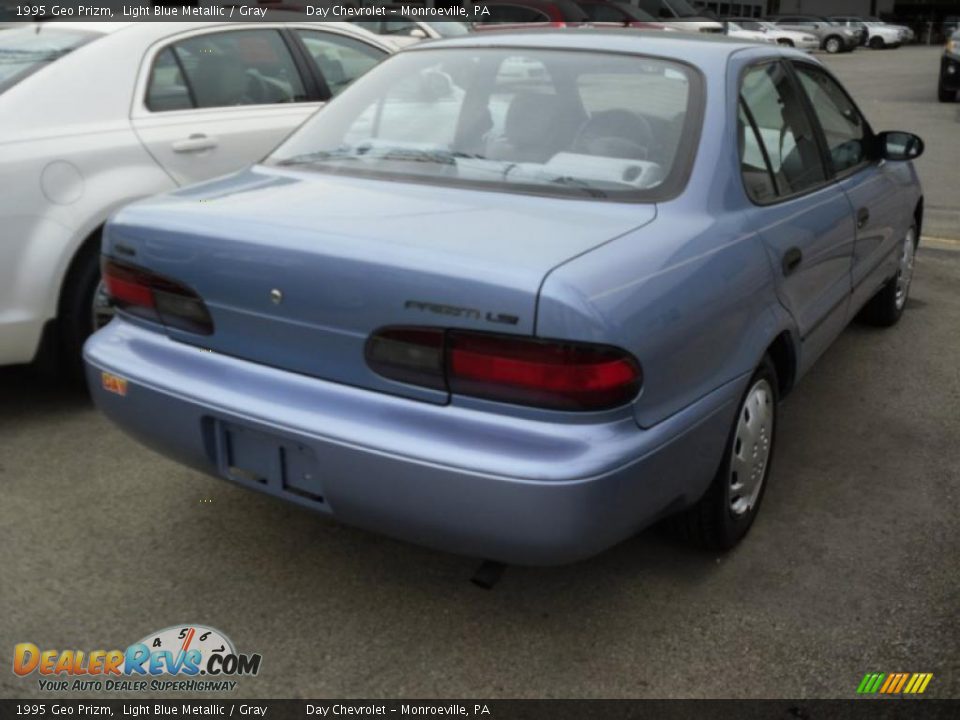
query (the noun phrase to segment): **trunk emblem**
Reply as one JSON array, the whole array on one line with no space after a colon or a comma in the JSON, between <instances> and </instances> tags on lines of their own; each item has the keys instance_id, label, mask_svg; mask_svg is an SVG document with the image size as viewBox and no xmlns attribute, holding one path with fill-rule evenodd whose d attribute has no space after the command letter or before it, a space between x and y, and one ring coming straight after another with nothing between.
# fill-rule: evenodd
<instances>
[{"instance_id":1,"label":"trunk emblem","mask_svg":"<svg viewBox=\"0 0 960 720\"><path fill-rule=\"evenodd\" d=\"M281 290L277 289L272 289L270 292L270 298L274 305L278 305L282 302L283 298L283 294Z\"/></svg>"}]
</instances>

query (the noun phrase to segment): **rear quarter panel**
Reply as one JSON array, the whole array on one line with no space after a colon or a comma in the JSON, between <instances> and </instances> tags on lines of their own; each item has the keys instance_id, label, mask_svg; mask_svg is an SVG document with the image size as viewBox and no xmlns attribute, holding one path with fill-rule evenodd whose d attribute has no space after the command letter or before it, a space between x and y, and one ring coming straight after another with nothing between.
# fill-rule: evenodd
<instances>
[{"instance_id":1,"label":"rear quarter panel","mask_svg":"<svg viewBox=\"0 0 960 720\"><path fill-rule=\"evenodd\" d=\"M644 369L644 386L634 408L638 425L649 428L725 384L740 379L744 384L773 340L783 331L796 335L794 322L777 300L771 265L757 229L762 226L762 215L747 199L740 176L735 121L737 86L727 76L737 77L741 67L752 60L780 52L774 48L755 48L734 53L728 68L704 68L708 96L700 145L688 185L680 197L657 206L657 220L555 269L544 282L538 311L537 334L616 344L634 353Z\"/></svg>"}]
</instances>

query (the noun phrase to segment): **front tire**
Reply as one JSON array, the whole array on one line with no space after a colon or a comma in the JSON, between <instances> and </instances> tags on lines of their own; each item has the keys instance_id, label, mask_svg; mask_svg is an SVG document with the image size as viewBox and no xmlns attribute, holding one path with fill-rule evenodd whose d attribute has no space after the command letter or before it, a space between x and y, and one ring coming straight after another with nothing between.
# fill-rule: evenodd
<instances>
[{"instance_id":1,"label":"front tire","mask_svg":"<svg viewBox=\"0 0 960 720\"><path fill-rule=\"evenodd\" d=\"M875 36L869 40L869 47L873 49L883 49L885 46L885 42L880 36Z\"/></svg>"},{"instance_id":2,"label":"front tire","mask_svg":"<svg viewBox=\"0 0 960 720\"><path fill-rule=\"evenodd\" d=\"M953 103L956 99L957 93L956 91L947 89L941 81L938 85L938 98L940 103Z\"/></svg>"},{"instance_id":3,"label":"front tire","mask_svg":"<svg viewBox=\"0 0 960 720\"><path fill-rule=\"evenodd\" d=\"M838 54L843 48L843 43L840 37L836 36L829 36L824 42L824 50L830 54Z\"/></svg>"},{"instance_id":4,"label":"front tire","mask_svg":"<svg viewBox=\"0 0 960 720\"><path fill-rule=\"evenodd\" d=\"M881 327L890 327L899 321L906 306L914 270L917 235L916 227L912 226L901 242L898 267L896 275L888 281L864 307L860 314L860 319L869 324Z\"/></svg>"},{"instance_id":5,"label":"front tire","mask_svg":"<svg viewBox=\"0 0 960 720\"><path fill-rule=\"evenodd\" d=\"M789 39L781 39L777 41L779 45L790 47L794 47L795 45L793 41Z\"/></svg>"},{"instance_id":6,"label":"front tire","mask_svg":"<svg viewBox=\"0 0 960 720\"><path fill-rule=\"evenodd\" d=\"M715 551L727 551L736 546L746 535L758 514L766 488L772 462L777 421L778 385L776 370L770 358L766 355L749 382L739 404L718 472L706 493L697 503L676 518L676 527L680 534L698 546Z\"/></svg>"}]
</instances>

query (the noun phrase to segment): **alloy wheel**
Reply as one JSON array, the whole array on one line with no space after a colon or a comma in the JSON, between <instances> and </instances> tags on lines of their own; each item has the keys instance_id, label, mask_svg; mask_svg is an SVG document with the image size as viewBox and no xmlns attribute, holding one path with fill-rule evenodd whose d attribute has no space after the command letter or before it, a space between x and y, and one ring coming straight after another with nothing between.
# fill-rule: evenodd
<instances>
[{"instance_id":1,"label":"alloy wheel","mask_svg":"<svg viewBox=\"0 0 960 720\"><path fill-rule=\"evenodd\" d=\"M907 299L914 269L915 255L915 232L911 229L907 234L903 241L896 280L895 303L898 311L903 309Z\"/></svg>"}]
</instances>

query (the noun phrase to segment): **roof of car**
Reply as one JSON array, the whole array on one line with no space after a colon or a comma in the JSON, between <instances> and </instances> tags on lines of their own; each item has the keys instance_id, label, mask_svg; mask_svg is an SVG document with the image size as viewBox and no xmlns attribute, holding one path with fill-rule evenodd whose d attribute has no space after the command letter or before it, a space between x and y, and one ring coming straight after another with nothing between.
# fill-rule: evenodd
<instances>
[{"instance_id":1,"label":"roof of car","mask_svg":"<svg viewBox=\"0 0 960 720\"><path fill-rule=\"evenodd\" d=\"M411 46L403 52L411 52L448 47L520 47L554 49L608 51L669 56L699 64L722 61L739 50L763 47L755 42L735 39L713 34L698 34L668 33L630 29L542 29L498 31L478 33L447 39L433 41L428 44Z\"/></svg>"},{"instance_id":2,"label":"roof of car","mask_svg":"<svg viewBox=\"0 0 960 720\"><path fill-rule=\"evenodd\" d=\"M246 26L253 29L274 24L298 24L345 33L379 46L386 50L388 47L383 38L350 22L321 22L309 19L305 14L278 11L270 16L272 20L265 22L232 22L228 21L218 22L203 21L181 22L84 22L55 20L39 24L41 28L45 27L84 31L110 35L126 30L130 34L135 32L142 39L152 42L174 35L199 29L232 28Z\"/></svg>"}]
</instances>

